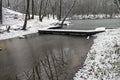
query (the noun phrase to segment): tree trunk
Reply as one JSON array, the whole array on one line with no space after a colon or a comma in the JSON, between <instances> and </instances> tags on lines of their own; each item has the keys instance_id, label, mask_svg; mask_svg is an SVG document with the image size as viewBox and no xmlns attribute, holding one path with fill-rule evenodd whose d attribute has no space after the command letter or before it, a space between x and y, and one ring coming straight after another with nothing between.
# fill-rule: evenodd
<instances>
[{"instance_id":1,"label":"tree trunk","mask_svg":"<svg viewBox=\"0 0 120 80\"><path fill-rule=\"evenodd\" d=\"M64 23L64 22L74 7L76 2L76 0L74 0L74 4L73 2L72 6L66 14L60 25L62 27Z\"/></svg>"},{"instance_id":2,"label":"tree trunk","mask_svg":"<svg viewBox=\"0 0 120 80\"><path fill-rule=\"evenodd\" d=\"M24 24L22 30L26 30L27 24L27 18L29 14L29 7L30 3L29 5L30 1L31 0L27 0L27 7L25 19Z\"/></svg>"},{"instance_id":3,"label":"tree trunk","mask_svg":"<svg viewBox=\"0 0 120 80\"><path fill-rule=\"evenodd\" d=\"M29 7L28 11L27 18L28 19L30 20L31 18L30 13L30 9L29 11L30 7L30 1L32 0L29 0Z\"/></svg>"},{"instance_id":4,"label":"tree trunk","mask_svg":"<svg viewBox=\"0 0 120 80\"><path fill-rule=\"evenodd\" d=\"M44 16L46 16L46 11L48 6L48 2L50 1L47 0L45 6L44 11L42 17L43 20Z\"/></svg>"},{"instance_id":5,"label":"tree trunk","mask_svg":"<svg viewBox=\"0 0 120 80\"><path fill-rule=\"evenodd\" d=\"M8 8L10 8L10 1L8 0Z\"/></svg>"},{"instance_id":6,"label":"tree trunk","mask_svg":"<svg viewBox=\"0 0 120 80\"><path fill-rule=\"evenodd\" d=\"M39 13L39 19L42 23L42 21L44 17L45 15L46 17L46 11L48 4L49 1L47 0L44 8L43 15L42 14L43 5L42 7L43 3L43 0L41 0Z\"/></svg>"},{"instance_id":7,"label":"tree trunk","mask_svg":"<svg viewBox=\"0 0 120 80\"><path fill-rule=\"evenodd\" d=\"M34 0L32 0L32 17L30 18L34 19L34 10L35 12L34 7L35 9L34 4Z\"/></svg>"},{"instance_id":8,"label":"tree trunk","mask_svg":"<svg viewBox=\"0 0 120 80\"><path fill-rule=\"evenodd\" d=\"M2 0L0 0L0 24L2 24Z\"/></svg>"},{"instance_id":9,"label":"tree trunk","mask_svg":"<svg viewBox=\"0 0 120 80\"><path fill-rule=\"evenodd\" d=\"M120 13L120 0L114 0L114 2L117 6Z\"/></svg>"},{"instance_id":10,"label":"tree trunk","mask_svg":"<svg viewBox=\"0 0 120 80\"><path fill-rule=\"evenodd\" d=\"M49 3L51 7L52 11L53 19L55 19L55 15L56 5L56 1L53 7L51 0L49 0Z\"/></svg>"},{"instance_id":11,"label":"tree trunk","mask_svg":"<svg viewBox=\"0 0 120 80\"><path fill-rule=\"evenodd\" d=\"M43 0L41 0L40 5L39 15L39 19L42 23L42 9L43 5L42 7L43 3Z\"/></svg>"},{"instance_id":12,"label":"tree trunk","mask_svg":"<svg viewBox=\"0 0 120 80\"><path fill-rule=\"evenodd\" d=\"M30 20L31 19L30 12L30 1L32 0L29 0L29 5L28 10L27 19ZM28 4L28 3L27 2L27 4Z\"/></svg>"},{"instance_id":13,"label":"tree trunk","mask_svg":"<svg viewBox=\"0 0 120 80\"><path fill-rule=\"evenodd\" d=\"M60 0L60 8L59 17L59 21L61 21L62 13L62 0Z\"/></svg>"}]
</instances>

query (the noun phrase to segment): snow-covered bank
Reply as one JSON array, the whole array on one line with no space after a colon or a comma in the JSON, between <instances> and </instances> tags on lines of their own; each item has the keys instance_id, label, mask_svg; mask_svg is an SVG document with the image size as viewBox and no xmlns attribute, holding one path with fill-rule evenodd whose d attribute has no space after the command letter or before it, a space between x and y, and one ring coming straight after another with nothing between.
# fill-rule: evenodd
<instances>
[{"instance_id":1,"label":"snow-covered bank","mask_svg":"<svg viewBox=\"0 0 120 80\"><path fill-rule=\"evenodd\" d=\"M74 80L120 80L120 55L119 51L120 45L120 29L116 29L112 30L107 30L106 32L95 35L98 37L94 40L94 43L90 51L87 56L86 60L83 66L83 68L79 69L79 70L75 75Z\"/></svg>"},{"instance_id":2,"label":"snow-covered bank","mask_svg":"<svg viewBox=\"0 0 120 80\"><path fill-rule=\"evenodd\" d=\"M35 19L28 20L27 29L26 31L21 30L22 27L24 22L24 17L25 15L21 13L13 11L14 10L8 10L10 9L3 8L3 23L4 24L0 25L0 40L12 38L17 37L23 35L34 33L38 32L39 29L46 29L50 27L51 26L56 26L52 23L58 23L58 20L57 19L53 19L51 16L49 19L45 17L43 20L43 22L41 22L39 21L39 17L37 16L35 16ZM6 31L8 26L12 27L10 28L10 32L8 32Z\"/></svg>"},{"instance_id":3,"label":"snow-covered bank","mask_svg":"<svg viewBox=\"0 0 120 80\"><path fill-rule=\"evenodd\" d=\"M88 15L75 15L70 18L70 19L74 20L78 20L91 19L91 20L98 19L119 19L120 18L120 14L107 15L105 14L99 14L93 15L95 14L90 14Z\"/></svg>"}]
</instances>

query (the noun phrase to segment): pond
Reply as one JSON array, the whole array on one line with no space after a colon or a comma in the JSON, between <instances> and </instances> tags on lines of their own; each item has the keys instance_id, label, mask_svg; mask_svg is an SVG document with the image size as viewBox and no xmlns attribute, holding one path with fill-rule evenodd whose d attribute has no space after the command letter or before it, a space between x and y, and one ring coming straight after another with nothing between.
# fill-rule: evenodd
<instances>
[{"instance_id":1,"label":"pond","mask_svg":"<svg viewBox=\"0 0 120 80\"><path fill-rule=\"evenodd\" d=\"M15 39L1 40L0 43L0 48L4 49L1 51L0 52L0 80L26 80L29 78L33 80L36 78L36 80L72 80L73 77L79 68L82 68L82 66L86 58L87 54L91 47L92 46L94 37L89 38L91 39L86 39L86 37L76 36L56 35L43 35L36 33L34 34L27 35L26 34L25 39L13 38ZM120 23L119 19L109 19L105 20L79 20L71 21L72 23L72 25L63 28L66 29L93 29L99 27L113 28L117 28L120 26L119 23Z\"/></svg>"},{"instance_id":2,"label":"pond","mask_svg":"<svg viewBox=\"0 0 120 80\"><path fill-rule=\"evenodd\" d=\"M113 28L120 28L120 19L99 19L95 20L73 20L69 21L71 22L71 25L67 27L64 28L67 29L65 28L70 29L84 29L82 30L90 29L94 29L100 27L105 27L109 29L110 27L110 29Z\"/></svg>"}]
</instances>

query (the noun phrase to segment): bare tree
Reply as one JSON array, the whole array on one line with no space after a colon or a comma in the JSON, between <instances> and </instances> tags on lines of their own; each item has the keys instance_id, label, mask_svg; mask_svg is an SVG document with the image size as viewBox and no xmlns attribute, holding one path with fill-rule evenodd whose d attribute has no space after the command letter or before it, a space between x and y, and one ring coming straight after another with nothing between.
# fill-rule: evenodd
<instances>
[{"instance_id":1,"label":"bare tree","mask_svg":"<svg viewBox=\"0 0 120 80\"><path fill-rule=\"evenodd\" d=\"M14 10L16 11L18 8L18 0L15 0L14 3Z\"/></svg>"},{"instance_id":2,"label":"bare tree","mask_svg":"<svg viewBox=\"0 0 120 80\"><path fill-rule=\"evenodd\" d=\"M27 6L25 19L24 24L22 30L26 30L27 24L27 18L29 14L29 12L30 0L27 0Z\"/></svg>"},{"instance_id":3,"label":"bare tree","mask_svg":"<svg viewBox=\"0 0 120 80\"><path fill-rule=\"evenodd\" d=\"M2 25L2 0L0 0L0 22Z\"/></svg>"},{"instance_id":4,"label":"bare tree","mask_svg":"<svg viewBox=\"0 0 120 80\"><path fill-rule=\"evenodd\" d=\"M8 8L10 8L10 1L8 0L8 4L7 2L8 5Z\"/></svg>"},{"instance_id":5,"label":"bare tree","mask_svg":"<svg viewBox=\"0 0 120 80\"><path fill-rule=\"evenodd\" d=\"M39 15L39 19L42 23L43 18L46 16L46 12L48 5L49 0L46 0L44 8L43 5L43 1L45 0L41 0L40 5ZM43 13L42 15L42 11L43 9Z\"/></svg>"},{"instance_id":6,"label":"bare tree","mask_svg":"<svg viewBox=\"0 0 120 80\"><path fill-rule=\"evenodd\" d=\"M55 15L56 5L56 0L54 5L53 6L51 0L49 0L49 3L52 11L53 19L55 19Z\"/></svg>"},{"instance_id":7,"label":"bare tree","mask_svg":"<svg viewBox=\"0 0 120 80\"><path fill-rule=\"evenodd\" d=\"M62 15L62 0L60 0L60 7L59 18L58 17L59 21L61 21Z\"/></svg>"},{"instance_id":8,"label":"bare tree","mask_svg":"<svg viewBox=\"0 0 120 80\"><path fill-rule=\"evenodd\" d=\"M42 23L42 12L43 4L43 0L41 0L40 3L39 15L39 19Z\"/></svg>"},{"instance_id":9,"label":"bare tree","mask_svg":"<svg viewBox=\"0 0 120 80\"><path fill-rule=\"evenodd\" d=\"M114 0L114 2L117 6L117 7L120 12L120 0Z\"/></svg>"},{"instance_id":10,"label":"bare tree","mask_svg":"<svg viewBox=\"0 0 120 80\"><path fill-rule=\"evenodd\" d=\"M49 0L46 0L46 1L43 13L42 18L42 19L46 16L46 12L48 5Z\"/></svg>"},{"instance_id":11,"label":"bare tree","mask_svg":"<svg viewBox=\"0 0 120 80\"><path fill-rule=\"evenodd\" d=\"M68 12L67 12L60 25L62 27L66 19L74 7L77 0L74 0L74 1L71 7Z\"/></svg>"},{"instance_id":12,"label":"bare tree","mask_svg":"<svg viewBox=\"0 0 120 80\"><path fill-rule=\"evenodd\" d=\"M34 0L32 0L32 17L30 18L34 19L34 14L35 10L34 7L35 9L34 4Z\"/></svg>"}]
</instances>

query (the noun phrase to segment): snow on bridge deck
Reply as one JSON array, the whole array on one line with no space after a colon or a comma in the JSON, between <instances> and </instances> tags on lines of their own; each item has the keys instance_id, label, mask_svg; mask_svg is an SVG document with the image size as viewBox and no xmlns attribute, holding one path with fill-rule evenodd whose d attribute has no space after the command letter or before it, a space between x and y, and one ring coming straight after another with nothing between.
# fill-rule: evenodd
<instances>
[{"instance_id":1,"label":"snow on bridge deck","mask_svg":"<svg viewBox=\"0 0 120 80\"><path fill-rule=\"evenodd\" d=\"M39 32L41 34L57 34L70 35L87 35L88 36L93 35L97 33L104 32L105 30L105 28L97 28L94 30L72 30L58 29L40 29Z\"/></svg>"}]
</instances>

